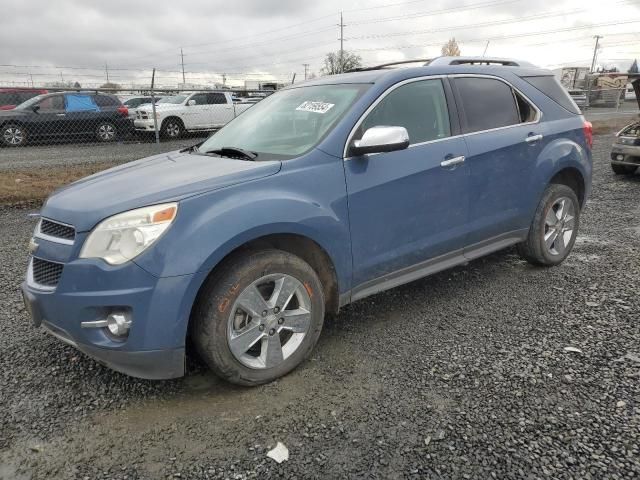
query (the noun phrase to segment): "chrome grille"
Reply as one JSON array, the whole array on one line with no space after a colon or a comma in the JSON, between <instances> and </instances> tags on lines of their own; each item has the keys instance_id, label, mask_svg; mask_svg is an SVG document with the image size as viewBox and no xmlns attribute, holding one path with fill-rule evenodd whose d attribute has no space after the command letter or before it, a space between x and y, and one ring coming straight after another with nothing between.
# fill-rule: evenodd
<instances>
[{"instance_id":1,"label":"chrome grille","mask_svg":"<svg viewBox=\"0 0 640 480\"><path fill-rule=\"evenodd\" d=\"M40 224L40 233L53 237L59 238L72 241L75 239L75 231L74 227L43 218Z\"/></svg>"},{"instance_id":2,"label":"chrome grille","mask_svg":"<svg viewBox=\"0 0 640 480\"><path fill-rule=\"evenodd\" d=\"M34 282L40 285L48 287L55 287L58 283L60 279L64 265L59 263L51 262L33 256L32 261L32 273Z\"/></svg>"}]
</instances>

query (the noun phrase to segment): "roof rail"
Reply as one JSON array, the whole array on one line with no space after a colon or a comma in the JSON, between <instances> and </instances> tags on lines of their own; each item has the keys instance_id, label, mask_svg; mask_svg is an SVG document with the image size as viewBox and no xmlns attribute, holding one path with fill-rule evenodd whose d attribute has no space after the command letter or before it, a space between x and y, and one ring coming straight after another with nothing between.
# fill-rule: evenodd
<instances>
[{"instance_id":1,"label":"roof rail","mask_svg":"<svg viewBox=\"0 0 640 480\"><path fill-rule=\"evenodd\" d=\"M431 61L431 59L414 59L412 60L407 60L387 63L369 67L361 67L348 70L346 73L356 72L377 70L392 66L407 64L414 63L423 63L423 66L429 64Z\"/></svg>"},{"instance_id":2,"label":"roof rail","mask_svg":"<svg viewBox=\"0 0 640 480\"><path fill-rule=\"evenodd\" d=\"M458 57L445 56L436 58L429 63L429 66L456 65L496 65L518 67L533 67L534 65L528 62L504 58L490 57Z\"/></svg>"}]
</instances>

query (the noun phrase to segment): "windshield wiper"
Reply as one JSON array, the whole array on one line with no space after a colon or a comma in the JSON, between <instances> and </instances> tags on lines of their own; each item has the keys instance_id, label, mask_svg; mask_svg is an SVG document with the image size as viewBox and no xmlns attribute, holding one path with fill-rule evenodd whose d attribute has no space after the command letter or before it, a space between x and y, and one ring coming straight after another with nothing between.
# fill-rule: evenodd
<instances>
[{"instance_id":1,"label":"windshield wiper","mask_svg":"<svg viewBox=\"0 0 640 480\"><path fill-rule=\"evenodd\" d=\"M205 154L213 154L224 157L237 159L254 160L258 157L258 153L235 147L224 147L214 150L210 150L198 153Z\"/></svg>"},{"instance_id":2,"label":"windshield wiper","mask_svg":"<svg viewBox=\"0 0 640 480\"><path fill-rule=\"evenodd\" d=\"M198 147L204 142L200 142L200 143L184 148L178 151L181 153L192 152L199 152L199 151Z\"/></svg>"}]
</instances>

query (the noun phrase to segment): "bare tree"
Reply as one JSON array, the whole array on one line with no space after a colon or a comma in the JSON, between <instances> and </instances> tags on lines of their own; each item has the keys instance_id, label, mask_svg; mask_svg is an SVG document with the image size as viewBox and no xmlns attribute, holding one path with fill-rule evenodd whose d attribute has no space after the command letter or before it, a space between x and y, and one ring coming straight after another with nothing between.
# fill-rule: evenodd
<instances>
[{"instance_id":1,"label":"bare tree","mask_svg":"<svg viewBox=\"0 0 640 480\"><path fill-rule=\"evenodd\" d=\"M441 52L443 56L460 56L461 52L459 47L454 37L449 40L442 47Z\"/></svg>"},{"instance_id":2,"label":"bare tree","mask_svg":"<svg viewBox=\"0 0 640 480\"><path fill-rule=\"evenodd\" d=\"M324 60L324 66L321 70L321 75L331 75L345 72L362 66L362 60L360 56L344 50L341 57L340 52L332 52L327 54Z\"/></svg>"},{"instance_id":3,"label":"bare tree","mask_svg":"<svg viewBox=\"0 0 640 480\"><path fill-rule=\"evenodd\" d=\"M113 90L112 91L111 93L117 93L117 91L121 89L121 86L118 84L112 82L108 82L104 84L100 86L100 88Z\"/></svg>"}]
</instances>

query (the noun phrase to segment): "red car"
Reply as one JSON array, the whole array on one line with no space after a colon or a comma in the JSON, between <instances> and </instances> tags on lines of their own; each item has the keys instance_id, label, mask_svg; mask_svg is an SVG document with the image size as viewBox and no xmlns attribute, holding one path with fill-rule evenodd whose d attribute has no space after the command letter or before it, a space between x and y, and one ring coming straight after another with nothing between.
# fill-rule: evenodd
<instances>
[{"instance_id":1,"label":"red car","mask_svg":"<svg viewBox=\"0 0 640 480\"><path fill-rule=\"evenodd\" d=\"M27 100L39 95L48 93L48 91L44 89L20 88L0 88L0 110L10 110Z\"/></svg>"}]
</instances>

